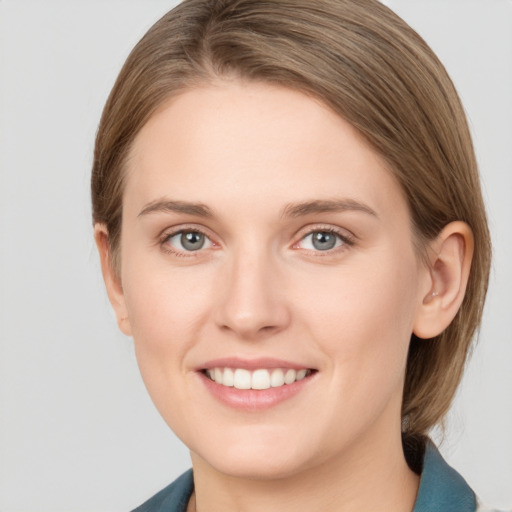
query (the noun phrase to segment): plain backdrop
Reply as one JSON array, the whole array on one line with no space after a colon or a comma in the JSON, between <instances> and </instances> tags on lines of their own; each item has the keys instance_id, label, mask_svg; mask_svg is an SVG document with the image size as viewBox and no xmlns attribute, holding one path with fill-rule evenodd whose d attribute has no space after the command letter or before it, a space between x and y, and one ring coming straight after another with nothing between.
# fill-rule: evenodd
<instances>
[{"instance_id":1,"label":"plain backdrop","mask_svg":"<svg viewBox=\"0 0 512 512\"><path fill-rule=\"evenodd\" d=\"M119 334L103 288L92 236L89 199L89 179L95 131L105 99L129 50L153 22L176 3L168 0L0 0L0 471L0 512L31 512L128 511L167 484L189 466L188 453L160 418L146 393L136 365L131 340ZM465 477L485 501L500 507L512 506L512 66L512 2L508 0L388 0L389 5L423 35L445 63L464 101L473 131L494 240L494 264L485 316L479 343L447 423L447 432L440 447L444 455Z\"/></svg>"}]
</instances>

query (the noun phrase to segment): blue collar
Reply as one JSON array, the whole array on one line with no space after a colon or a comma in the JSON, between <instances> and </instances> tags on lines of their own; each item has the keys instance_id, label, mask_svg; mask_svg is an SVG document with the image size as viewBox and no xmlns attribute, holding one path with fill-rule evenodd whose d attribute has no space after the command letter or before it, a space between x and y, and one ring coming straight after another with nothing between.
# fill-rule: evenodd
<instances>
[{"instance_id":1,"label":"blue collar","mask_svg":"<svg viewBox=\"0 0 512 512\"><path fill-rule=\"evenodd\" d=\"M159 492L147 501L131 512L186 512L188 502L192 494L194 487L192 470L190 469L183 474L171 484Z\"/></svg>"},{"instance_id":2,"label":"blue collar","mask_svg":"<svg viewBox=\"0 0 512 512\"><path fill-rule=\"evenodd\" d=\"M426 447L419 489L413 512L475 512L476 508L476 498L474 493L459 473L458 473L446 463L433 443L429 441Z\"/></svg>"},{"instance_id":3,"label":"blue collar","mask_svg":"<svg viewBox=\"0 0 512 512\"><path fill-rule=\"evenodd\" d=\"M413 512L476 512L476 499L474 493L462 477L446 463L433 443L428 442L426 447L419 489ZM188 470L171 484L132 512L186 512L187 505L194 488L192 470Z\"/></svg>"}]
</instances>

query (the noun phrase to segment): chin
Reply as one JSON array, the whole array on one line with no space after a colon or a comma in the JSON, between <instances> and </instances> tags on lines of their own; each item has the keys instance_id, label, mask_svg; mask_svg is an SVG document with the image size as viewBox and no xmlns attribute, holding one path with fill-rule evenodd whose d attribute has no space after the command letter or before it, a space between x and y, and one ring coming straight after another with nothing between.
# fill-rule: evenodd
<instances>
[{"instance_id":1,"label":"chin","mask_svg":"<svg viewBox=\"0 0 512 512\"><path fill-rule=\"evenodd\" d=\"M270 480L278 480L289 477L301 471L305 465L303 461L292 460L274 456L263 457L251 457L244 455L238 455L236 459L230 458L225 458L220 461L207 461L216 471L235 478L250 480L259 480L263 481Z\"/></svg>"},{"instance_id":2,"label":"chin","mask_svg":"<svg viewBox=\"0 0 512 512\"><path fill-rule=\"evenodd\" d=\"M255 480L277 480L288 477L304 470L314 465L303 448L303 443L294 442L288 435L288 442L283 442L282 439L255 438L243 443L230 441L224 444L218 443L218 449L213 448L213 444L208 446L204 452L193 452L215 470L223 474L236 478Z\"/></svg>"}]
</instances>

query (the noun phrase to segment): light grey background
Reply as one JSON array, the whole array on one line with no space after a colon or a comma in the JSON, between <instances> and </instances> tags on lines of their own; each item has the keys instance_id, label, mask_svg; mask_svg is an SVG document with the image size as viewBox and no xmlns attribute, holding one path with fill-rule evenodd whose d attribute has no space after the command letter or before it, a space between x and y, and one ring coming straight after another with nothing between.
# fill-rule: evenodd
<instances>
[{"instance_id":1,"label":"light grey background","mask_svg":"<svg viewBox=\"0 0 512 512\"><path fill-rule=\"evenodd\" d=\"M103 287L91 232L88 184L95 132L104 101L129 50L156 19L176 3L168 0L0 0L0 479L0 512L29 512L128 511L165 485L190 465L187 452L173 436L150 402L138 373L130 340L118 333ZM504 0L388 0L389 4L424 36L445 63L459 89L469 115L479 158L495 247L494 269L481 338L449 420L441 452L459 469L484 500L498 507L512 506L512 148L512 1Z\"/></svg>"}]
</instances>

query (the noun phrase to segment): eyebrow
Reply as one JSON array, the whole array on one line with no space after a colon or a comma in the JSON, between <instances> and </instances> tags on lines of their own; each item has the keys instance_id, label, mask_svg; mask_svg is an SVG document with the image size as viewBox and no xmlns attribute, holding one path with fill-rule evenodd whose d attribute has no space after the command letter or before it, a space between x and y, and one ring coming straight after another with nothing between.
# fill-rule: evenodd
<instances>
[{"instance_id":1,"label":"eyebrow","mask_svg":"<svg viewBox=\"0 0 512 512\"><path fill-rule=\"evenodd\" d=\"M161 199L148 203L137 216L139 217L153 213L162 212L169 212L182 213L202 217L209 218L213 217L212 211L205 205L201 203Z\"/></svg>"},{"instance_id":2,"label":"eyebrow","mask_svg":"<svg viewBox=\"0 0 512 512\"><path fill-rule=\"evenodd\" d=\"M288 204L282 209L281 217L299 217L317 213L355 211L359 211L378 218L377 214L373 209L366 205L357 201L349 199L341 200L313 200ZM213 211L207 206L201 203L162 199L149 202L141 211L138 215L139 217L153 213L165 212L182 213L207 218L213 218Z\"/></svg>"},{"instance_id":3,"label":"eyebrow","mask_svg":"<svg viewBox=\"0 0 512 512\"><path fill-rule=\"evenodd\" d=\"M350 199L332 200L314 200L289 204L282 211L281 217L299 217L317 213L355 211L362 212L378 218L377 214L373 209L366 205L357 201Z\"/></svg>"}]
</instances>

